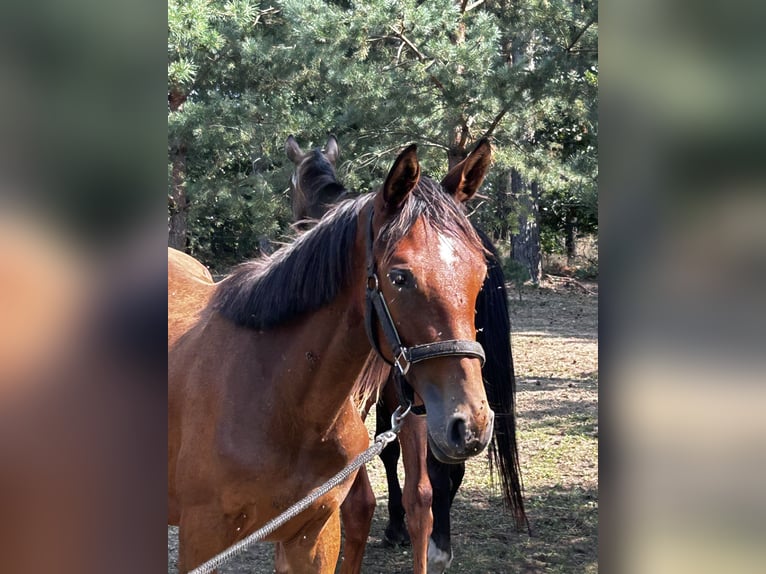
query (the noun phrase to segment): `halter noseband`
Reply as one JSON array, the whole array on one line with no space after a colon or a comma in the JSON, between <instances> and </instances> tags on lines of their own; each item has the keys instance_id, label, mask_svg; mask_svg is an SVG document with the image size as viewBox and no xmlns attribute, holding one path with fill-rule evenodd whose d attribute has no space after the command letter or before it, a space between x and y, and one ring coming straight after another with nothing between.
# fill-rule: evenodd
<instances>
[{"instance_id":1,"label":"halter noseband","mask_svg":"<svg viewBox=\"0 0 766 574\"><path fill-rule=\"evenodd\" d=\"M368 224L368 235L366 245L366 259L367 273L365 326L367 334L373 348L386 363L395 367L394 373L397 383L397 390L400 402L404 407L411 406L414 400L414 390L405 378L412 364L435 358L449 356L465 356L478 358L483 366L486 357L482 347L478 342L469 340L451 340L437 341L408 347L403 345L381 290L376 271L376 264L373 252L374 239L373 224L374 210L371 206ZM373 321L377 317L385 338L392 352L393 362L389 361L382 353ZM412 407L412 413L419 415L425 414L425 406Z\"/></svg>"}]
</instances>

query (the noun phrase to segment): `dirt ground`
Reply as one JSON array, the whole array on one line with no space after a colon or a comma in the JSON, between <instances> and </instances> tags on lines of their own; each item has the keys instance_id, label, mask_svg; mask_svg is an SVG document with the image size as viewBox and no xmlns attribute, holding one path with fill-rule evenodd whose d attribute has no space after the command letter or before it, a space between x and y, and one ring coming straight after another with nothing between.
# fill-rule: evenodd
<instances>
[{"instance_id":1,"label":"dirt ground","mask_svg":"<svg viewBox=\"0 0 766 574\"><path fill-rule=\"evenodd\" d=\"M597 284L549 277L538 288L524 287L520 302L517 290L511 289L512 346L517 380L517 411L518 437L527 511L533 536L516 531L490 475L486 457L482 455L469 462L463 484L452 509L452 540L454 560L448 572L471 574L554 574L575 573L592 574L598 572L598 371ZM378 503L365 556L363 572L374 574L404 574L412 571L411 556L407 547L388 548L383 545L382 536L387 521L385 475L382 464L377 458L368 467ZM273 573L272 545L261 544L219 570L222 574ZM177 546L176 528L168 528L168 574L176 572ZM369 416L368 426L373 432L374 416Z\"/></svg>"}]
</instances>

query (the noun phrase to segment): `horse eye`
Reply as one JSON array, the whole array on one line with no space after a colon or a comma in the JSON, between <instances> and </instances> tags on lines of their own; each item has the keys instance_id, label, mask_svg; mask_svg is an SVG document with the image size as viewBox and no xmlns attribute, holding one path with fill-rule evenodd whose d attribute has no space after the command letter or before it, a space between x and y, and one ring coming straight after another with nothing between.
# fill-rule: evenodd
<instances>
[{"instance_id":1,"label":"horse eye","mask_svg":"<svg viewBox=\"0 0 766 574\"><path fill-rule=\"evenodd\" d=\"M414 280L411 274L408 270L398 269L394 269L389 272L388 276L392 284L398 287L409 287L414 284Z\"/></svg>"}]
</instances>

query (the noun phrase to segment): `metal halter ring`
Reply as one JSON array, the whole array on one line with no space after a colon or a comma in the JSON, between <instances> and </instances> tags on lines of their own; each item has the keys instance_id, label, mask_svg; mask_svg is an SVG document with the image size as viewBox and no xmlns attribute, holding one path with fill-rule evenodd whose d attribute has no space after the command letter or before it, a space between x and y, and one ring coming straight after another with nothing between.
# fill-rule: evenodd
<instances>
[{"instance_id":1,"label":"metal halter ring","mask_svg":"<svg viewBox=\"0 0 766 574\"><path fill-rule=\"evenodd\" d=\"M391 417L391 426L393 432L398 433L402 423L405 418L410 412L412 408L412 404L409 400L405 410L404 405L399 405L394 412Z\"/></svg>"},{"instance_id":2,"label":"metal halter ring","mask_svg":"<svg viewBox=\"0 0 766 574\"><path fill-rule=\"evenodd\" d=\"M412 363L408 358L407 349L406 347L402 347L399 353L399 355L394 358L394 363L397 368L402 375L406 375L410 368Z\"/></svg>"}]
</instances>

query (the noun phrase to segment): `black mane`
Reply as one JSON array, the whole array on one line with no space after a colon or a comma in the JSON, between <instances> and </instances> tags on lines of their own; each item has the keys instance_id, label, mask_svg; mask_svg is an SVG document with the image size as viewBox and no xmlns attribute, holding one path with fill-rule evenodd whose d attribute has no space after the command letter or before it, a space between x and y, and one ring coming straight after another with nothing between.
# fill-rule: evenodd
<instances>
[{"instance_id":1,"label":"black mane","mask_svg":"<svg viewBox=\"0 0 766 574\"><path fill-rule=\"evenodd\" d=\"M349 279L352 249L356 238L358 214L365 202L358 200L349 200L340 204L325 216L320 223L271 256L247 262L240 265L219 285L212 301L213 308L239 325L251 327L259 330L267 329L304 313L315 310L332 300Z\"/></svg>"},{"instance_id":2,"label":"black mane","mask_svg":"<svg viewBox=\"0 0 766 574\"><path fill-rule=\"evenodd\" d=\"M270 257L244 263L236 268L218 287L212 301L213 308L237 324L261 330L269 328L308 312L315 311L332 300L351 279L351 256L356 238L359 213L374 195L367 194L356 198L345 200L330 211L311 229ZM466 241L478 251L483 252L481 242L467 218L437 182L423 176L418 185L405 202L400 211L381 229L377 242L382 243L386 257L390 256L399 241L407 235L416 221L422 216L428 228Z\"/></svg>"}]
</instances>

